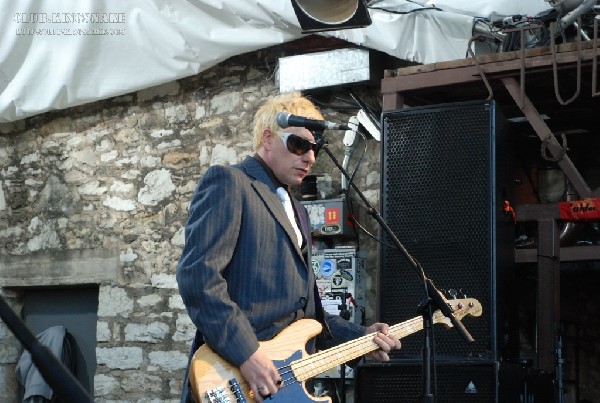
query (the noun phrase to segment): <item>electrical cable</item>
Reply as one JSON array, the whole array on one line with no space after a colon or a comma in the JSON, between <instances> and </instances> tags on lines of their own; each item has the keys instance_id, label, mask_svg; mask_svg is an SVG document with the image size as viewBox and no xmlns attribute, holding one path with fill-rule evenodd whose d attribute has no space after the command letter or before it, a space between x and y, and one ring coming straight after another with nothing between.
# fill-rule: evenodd
<instances>
[{"instance_id":1,"label":"electrical cable","mask_svg":"<svg viewBox=\"0 0 600 403\"><path fill-rule=\"evenodd\" d=\"M393 246L385 242L380 238L374 235L366 228L365 228L355 216L354 213L354 209L353 205L349 204L350 198L350 189L353 187L349 185L354 181L354 177L362 160L366 154L367 148L367 142L365 133L359 128L358 132L365 143L363 149L363 151L355 168L353 172L348 180L349 187L346 191L346 199L349 215L351 219L355 226L355 231L358 227L365 234L372 239L378 243L387 247L393 248Z\"/></svg>"},{"instance_id":2,"label":"electrical cable","mask_svg":"<svg viewBox=\"0 0 600 403\"><path fill-rule=\"evenodd\" d=\"M385 12L392 14L404 15L413 13L418 12L433 10L436 11L445 11L437 7L425 7L417 8L407 11L397 11L379 7L368 6L367 9L377 10ZM417 4L419 3L414 3Z\"/></svg>"}]
</instances>

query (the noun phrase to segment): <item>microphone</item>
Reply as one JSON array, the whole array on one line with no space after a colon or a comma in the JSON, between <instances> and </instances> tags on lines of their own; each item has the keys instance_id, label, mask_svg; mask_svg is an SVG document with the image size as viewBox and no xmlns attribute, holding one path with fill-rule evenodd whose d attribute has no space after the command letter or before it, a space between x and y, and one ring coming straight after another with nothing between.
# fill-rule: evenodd
<instances>
[{"instance_id":1,"label":"microphone","mask_svg":"<svg viewBox=\"0 0 600 403\"><path fill-rule=\"evenodd\" d=\"M304 117L293 115L288 112L278 112L276 116L276 122L280 128L286 128L291 126L298 127L303 127L309 130L323 130L327 129L332 130L350 130L348 125L329 122L328 121L311 119Z\"/></svg>"}]
</instances>

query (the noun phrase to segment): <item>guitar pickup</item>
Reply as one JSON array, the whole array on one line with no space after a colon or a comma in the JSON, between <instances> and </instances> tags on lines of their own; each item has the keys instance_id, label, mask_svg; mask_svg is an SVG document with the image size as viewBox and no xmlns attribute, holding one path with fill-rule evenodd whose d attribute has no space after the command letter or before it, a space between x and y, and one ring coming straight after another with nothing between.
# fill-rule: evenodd
<instances>
[{"instance_id":1,"label":"guitar pickup","mask_svg":"<svg viewBox=\"0 0 600 403\"><path fill-rule=\"evenodd\" d=\"M209 390L205 392L205 397L209 403L247 403L239 384L235 378L228 380L229 388L223 387L219 387Z\"/></svg>"}]
</instances>

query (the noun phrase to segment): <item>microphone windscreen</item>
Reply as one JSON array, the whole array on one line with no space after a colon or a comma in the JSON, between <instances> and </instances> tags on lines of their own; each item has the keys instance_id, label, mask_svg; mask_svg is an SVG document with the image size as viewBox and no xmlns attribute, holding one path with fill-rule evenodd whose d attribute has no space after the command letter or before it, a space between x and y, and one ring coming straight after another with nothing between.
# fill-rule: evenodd
<instances>
[{"instance_id":1,"label":"microphone windscreen","mask_svg":"<svg viewBox=\"0 0 600 403\"><path fill-rule=\"evenodd\" d=\"M278 112L276 116L276 121L277 125L281 128L285 128L289 127L288 120L289 115L290 117L290 113L286 112Z\"/></svg>"}]
</instances>

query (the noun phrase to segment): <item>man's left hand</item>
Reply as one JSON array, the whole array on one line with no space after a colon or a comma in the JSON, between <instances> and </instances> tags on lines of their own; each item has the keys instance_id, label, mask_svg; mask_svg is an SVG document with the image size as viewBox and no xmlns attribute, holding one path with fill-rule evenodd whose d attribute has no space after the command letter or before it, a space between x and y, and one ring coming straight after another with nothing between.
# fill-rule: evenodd
<instances>
[{"instance_id":1,"label":"man's left hand","mask_svg":"<svg viewBox=\"0 0 600 403\"><path fill-rule=\"evenodd\" d=\"M401 343L398 338L389 332L389 325L384 323L375 323L368 327L367 328L365 334L375 333L373 340L380 348L367 354L367 356L379 361L389 361L389 357L388 353L393 349L401 349Z\"/></svg>"}]
</instances>

